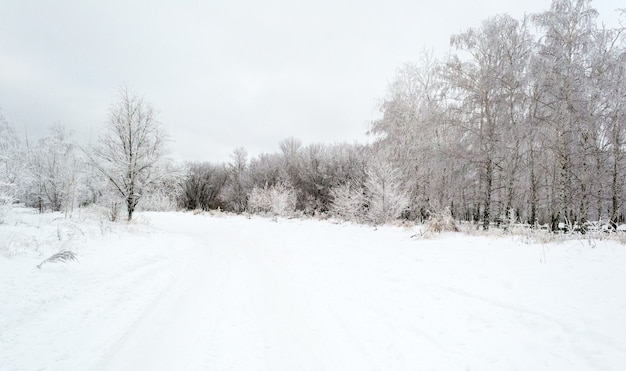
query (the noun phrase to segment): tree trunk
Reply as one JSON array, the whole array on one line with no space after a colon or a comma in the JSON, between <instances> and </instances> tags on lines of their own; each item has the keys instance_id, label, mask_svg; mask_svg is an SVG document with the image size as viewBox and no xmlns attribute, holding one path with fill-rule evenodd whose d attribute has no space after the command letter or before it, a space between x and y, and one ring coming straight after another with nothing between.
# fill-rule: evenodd
<instances>
[{"instance_id":1,"label":"tree trunk","mask_svg":"<svg viewBox=\"0 0 626 371\"><path fill-rule=\"evenodd\" d=\"M531 146L530 159L530 210L530 216L528 222L534 229L538 221L537 214L538 193L537 190L537 181L534 166L534 151Z\"/></svg>"},{"instance_id":2,"label":"tree trunk","mask_svg":"<svg viewBox=\"0 0 626 371\"><path fill-rule=\"evenodd\" d=\"M484 205L483 216L483 229L488 231L491 215L490 216L491 201L492 192L493 174L493 168L491 159L488 159L486 166L486 184Z\"/></svg>"},{"instance_id":3,"label":"tree trunk","mask_svg":"<svg viewBox=\"0 0 626 371\"><path fill-rule=\"evenodd\" d=\"M127 205L127 220L130 221L132 220L132 216L134 212L137 201L134 196L130 195L132 196L127 197L126 201Z\"/></svg>"}]
</instances>

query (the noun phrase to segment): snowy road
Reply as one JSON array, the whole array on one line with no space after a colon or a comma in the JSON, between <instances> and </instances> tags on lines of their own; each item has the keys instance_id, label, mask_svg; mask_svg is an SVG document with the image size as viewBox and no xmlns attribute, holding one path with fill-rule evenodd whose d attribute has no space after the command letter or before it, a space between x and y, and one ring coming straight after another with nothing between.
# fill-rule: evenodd
<instances>
[{"instance_id":1,"label":"snowy road","mask_svg":"<svg viewBox=\"0 0 626 371\"><path fill-rule=\"evenodd\" d=\"M259 228L241 229L242 225L202 220L200 225L167 227L167 221L160 222L157 215L153 223L169 234L180 234L180 238L193 246L176 276L145 310L138 319L102 358L96 368L101 370L174 369L198 370L202 369L271 370L376 369L376 365L367 360L367 354L349 334L341 331L341 325L329 309L321 310L314 292L298 284L296 268L287 251L297 255L303 242L298 235L281 240L278 227L263 219L277 233L268 233ZM293 260L303 256L291 256Z\"/></svg>"},{"instance_id":2,"label":"snowy road","mask_svg":"<svg viewBox=\"0 0 626 371\"><path fill-rule=\"evenodd\" d=\"M626 278L626 254L622 245L600 242L594 250L578 241L559 245L527 245L510 238L492 238L451 235L431 240L414 240L409 230L331 224L327 222L283 220L276 222L266 219L165 213L145 215L150 224L137 233L110 239L83 251L79 264L33 270L28 259L0 260L9 273L0 273L0 281L11 304L0 302L0 370L441 370L619 370L626 362L625 320L626 299L619 288Z\"/></svg>"}]
</instances>

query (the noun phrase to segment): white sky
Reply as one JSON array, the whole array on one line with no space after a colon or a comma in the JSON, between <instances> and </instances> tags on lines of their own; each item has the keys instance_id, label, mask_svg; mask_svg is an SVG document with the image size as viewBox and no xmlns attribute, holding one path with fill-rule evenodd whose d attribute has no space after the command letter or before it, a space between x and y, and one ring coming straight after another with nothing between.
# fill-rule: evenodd
<instances>
[{"instance_id":1,"label":"white sky","mask_svg":"<svg viewBox=\"0 0 626 371\"><path fill-rule=\"evenodd\" d=\"M306 144L316 142L365 141L369 122L378 116L377 103L384 95L397 67L405 62L417 60L422 48L433 49L442 54L447 52L450 35L481 25L480 21L501 12L517 17L549 9L550 0L503 1L499 0L439 0L431 1L399 0L271 0L267 1L235 0L134 1L116 0L107 1L67 0L50 1L2 0L0 4L0 109L4 116L32 138L43 135L47 126L55 122L62 122L75 131L77 139L96 138L97 130L105 123L108 109L120 86L125 85L154 105L172 140L171 149L176 158L188 160L226 161L234 148L242 145L253 155L277 150L279 141L289 136L299 138ZM598 0L593 3L606 23L612 26L618 24L613 9L625 6L616 0Z\"/></svg>"}]
</instances>

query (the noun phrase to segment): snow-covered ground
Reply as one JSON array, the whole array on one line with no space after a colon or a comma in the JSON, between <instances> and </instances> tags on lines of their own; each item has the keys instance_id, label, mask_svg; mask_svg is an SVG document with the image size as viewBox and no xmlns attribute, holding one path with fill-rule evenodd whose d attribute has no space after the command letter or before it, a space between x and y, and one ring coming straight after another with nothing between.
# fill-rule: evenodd
<instances>
[{"instance_id":1,"label":"snow-covered ground","mask_svg":"<svg viewBox=\"0 0 626 371\"><path fill-rule=\"evenodd\" d=\"M0 370L507 370L623 370L626 364L626 247L614 241L572 241L556 244L529 244L518 237L492 237L445 234L429 239L412 238L417 229L394 227L377 228L312 220L273 220L257 217L178 213L142 213L132 224L107 222L97 215L86 213L67 219L57 213L40 215L25 209L15 209L0 227ZM62 248L78 253L79 262L36 264Z\"/></svg>"}]
</instances>

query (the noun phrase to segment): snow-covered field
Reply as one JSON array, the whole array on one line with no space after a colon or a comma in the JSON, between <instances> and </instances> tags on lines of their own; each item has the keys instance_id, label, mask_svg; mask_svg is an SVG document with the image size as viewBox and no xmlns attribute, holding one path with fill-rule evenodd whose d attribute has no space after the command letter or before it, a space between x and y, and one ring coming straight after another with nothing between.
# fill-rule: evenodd
<instances>
[{"instance_id":1,"label":"snow-covered field","mask_svg":"<svg viewBox=\"0 0 626 371\"><path fill-rule=\"evenodd\" d=\"M626 247L614 241L572 241L555 244L530 244L519 236L493 237L444 234L430 239L412 238L418 228L383 227L377 228L312 220L277 220L254 217L182 213L139 213L133 223L109 223L92 211L66 219L57 213L40 215L25 209L14 209L0 227L0 370L499 370L625 370L626 364ZM78 253L79 262L36 264L62 248Z\"/></svg>"}]
</instances>

